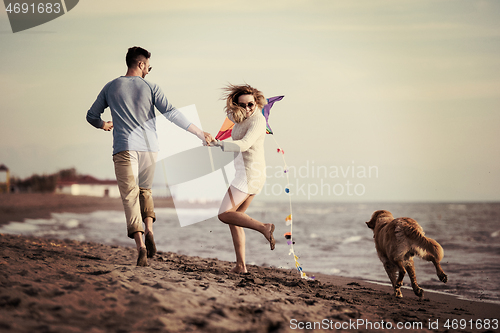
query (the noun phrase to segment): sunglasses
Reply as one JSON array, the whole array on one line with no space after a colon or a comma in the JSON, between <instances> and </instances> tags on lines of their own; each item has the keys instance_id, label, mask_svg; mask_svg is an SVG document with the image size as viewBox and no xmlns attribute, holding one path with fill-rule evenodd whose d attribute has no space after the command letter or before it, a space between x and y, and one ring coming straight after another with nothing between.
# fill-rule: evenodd
<instances>
[{"instance_id":1,"label":"sunglasses","mask_svg":"<svg viewBox=\"0 0 500 333\"><path fill-rule=\"evenodd\" d=\"M238 103L238 106L244 109L248 108L247 107L251 109L253 109L256 104L252 102L251 102L247 104L242 103Z\"/></svg>"},{"instance_id":2,"label":"sunglasses","mask_svg":"<svg viewBox=\"0 0 500 333\"><path fill-rule=\"evenodd\" d=\"M149 73L152 69L151 65L148 69L148 71ZM142 62L142 63L146 64L143 62Z\"/></svg>"}]
</instances>

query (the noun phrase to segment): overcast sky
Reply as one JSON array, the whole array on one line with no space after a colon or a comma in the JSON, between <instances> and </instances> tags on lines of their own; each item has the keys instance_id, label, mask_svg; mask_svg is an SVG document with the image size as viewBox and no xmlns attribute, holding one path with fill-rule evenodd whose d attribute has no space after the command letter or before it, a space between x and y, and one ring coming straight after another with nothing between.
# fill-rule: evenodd
<instances>
[{"instance_id":1,"label":"overcast sky","mask_svg":"<svg viewBox=\"0 0 500 333\"><path fill-rule=\"evenodd\" d=\"M499 201L500 194L500 1L396 1L382 0L350 1L179 1L81 0L74 9L55 20L29 30L13 34L5 10L0 14L0 163L8 166L14 176L26 177L34 173L53 173L60 169L74 167L81 173L109 179L114 179L111 133L96 130L85 121L86 113L105 83L126 73L125 56L128 47L138 45L150 50L153 69L147 79L160 85L171 103L180 108L195 104L203 129L216 135L224 119L221 89L227 83L248 83L262 90L267 97L286 95L271 110L270 124L275 133L274 137L285 151L286 162L298 171L291 180L298 199L345 201ZM282 184L275 174L283 164L272 136L266 136L266 156L269 168L268 195L262 194L261 199L277 199L270 191L273 184ZM330 172L319 176L314 171L326 169ZM104 120L110 119L110 112L105 111Z\"/></svg>"}]
</instances>

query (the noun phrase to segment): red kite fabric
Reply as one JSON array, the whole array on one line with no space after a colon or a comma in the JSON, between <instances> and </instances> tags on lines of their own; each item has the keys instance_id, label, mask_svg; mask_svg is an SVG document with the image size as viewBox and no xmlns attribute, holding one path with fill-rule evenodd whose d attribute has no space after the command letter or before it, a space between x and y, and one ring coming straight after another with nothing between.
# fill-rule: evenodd
<instances>
[{"instance_id":1,"label":"red kite fabric","mask_svg":"<svg viewBox=\"0 0 500 333\"><path fill-rule=\"evenodd\" d=\"M224 122L215 139L218 140L224 140L230 137L231 137L232 128L234 127L234 123L226 117Z\"/></svg>"}]
</instances>

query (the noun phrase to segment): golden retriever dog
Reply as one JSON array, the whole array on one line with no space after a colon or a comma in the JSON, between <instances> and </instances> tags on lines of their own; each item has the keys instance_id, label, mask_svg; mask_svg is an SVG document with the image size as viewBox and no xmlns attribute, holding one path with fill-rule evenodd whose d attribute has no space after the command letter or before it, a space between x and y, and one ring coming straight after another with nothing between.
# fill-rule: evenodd
<instances>
[{"instance_id":1,"label":"golden retriever dog","mask_svg":"<svg viewBox=\"0 0 500 333\"><path fill-rule=\"evenodd\" d=\"M444 254L443 250L439 243L432 239L425 237L422 227L415 220L406 217L394 219L393 215L389 211L383 210L378 210L373 213L371 219L366 223L369 228L373 229L375 246L379 257L383 264L393 286L396 298L402 298L401 288L406 271L410 278L412 287L414 292L418 297L422 298L424 293L417 283L413 259L415 255L433 263L436 269L436 273L441 282L447 283L447 276L441 268L440 263Z\"/></svg>"}]
</instances>

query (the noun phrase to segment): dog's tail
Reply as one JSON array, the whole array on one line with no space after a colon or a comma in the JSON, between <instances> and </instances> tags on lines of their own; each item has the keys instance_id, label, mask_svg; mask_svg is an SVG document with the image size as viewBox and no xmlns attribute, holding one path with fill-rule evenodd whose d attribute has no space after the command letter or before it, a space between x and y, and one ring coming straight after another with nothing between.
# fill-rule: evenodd
<instances>
[{"instance_id":1,"label":"dog's tail","mask_svg":"<svg viewBox=\"0 0 500 333\"><path fill-rule=\"evenodd\" d=\"M426 237L421 227L414 220L407 218L403 218L405 223L404 232L408 239L412 240L414 251L415 249L416 254L423 258L424 260L433 261L433 259L440 263L444 255L443 249L439 243L433 239Z\"/></svg>"},{"instance_id":2,"label":"dog's tail","mask_svg":"<svg viewBox=\"0 0 500 333\"><path fill-rule=\"evenodd\" d=\"M423 256L423 259L430 261L434 261L431 259L435 259L439 263L442 259L444 255L444 251L441 245L436 241L434 239L428 238L424 236L425 240L426 240L424 249L429 253L425 256Z\"/></svg>"}]
</instances>

